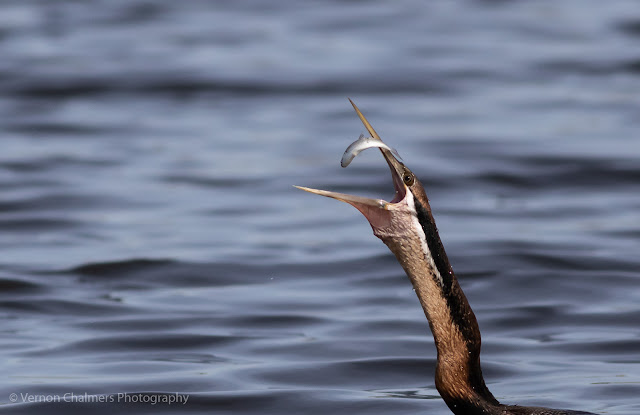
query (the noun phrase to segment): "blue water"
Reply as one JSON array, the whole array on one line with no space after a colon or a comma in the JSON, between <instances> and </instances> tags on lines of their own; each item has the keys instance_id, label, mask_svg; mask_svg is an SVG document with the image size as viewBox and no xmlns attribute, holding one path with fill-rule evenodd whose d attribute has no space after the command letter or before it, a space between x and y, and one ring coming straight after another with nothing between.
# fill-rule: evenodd
<instances>
[{"instance_id":1,"label":"blue water","mask_svg":"<svg viewBox=\"0 0 640 415\"><path fill-rule=\"evenodd\" d=\"M346 98L352 97L387 143L396 148L425 185L446 250L479 321L483 336L483 369L489 389L503 402L586 410L604 414L640 413L640 50L640 12L636 2L562 1L238 2L106 0L88 2L4 0L0 17L0 408L0 414L132 413L195 414L449 414L434 386L435 349L419 303L399 265L356 210L346 205L295 190L293 184L384 198L394 194L388 169L377 151L364 152L345 170L338 166L343 150L364 130ZM174 396L187 402L150 402Z\"/></svg>"}]
</instances>

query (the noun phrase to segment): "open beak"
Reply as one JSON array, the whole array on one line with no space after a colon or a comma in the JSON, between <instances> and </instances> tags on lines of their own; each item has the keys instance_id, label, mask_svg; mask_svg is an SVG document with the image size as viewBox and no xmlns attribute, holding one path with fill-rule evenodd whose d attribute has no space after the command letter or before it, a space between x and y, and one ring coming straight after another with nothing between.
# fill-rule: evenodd
<instances>
[{"instance_id":1,"label":"open beak","mask_svg":"<svg viewBox=\"0 0 640 415\"><path fill-rule=\"evenodd\" d=\"M368 220L373 227L379 227L384 225L390 218L390 212L397 204L405 199L408 190L403 182L402 177L404 170L404 166L402 162L398 161L391 151L383 148L379 148L382 154L390 168L392 178L395 190L395 196L390 202L380 199L374 199L341 193L296 186L295 187L308 192L336 199L350 204L360 211ZM355 104L349 99L352 105L360 119L369 133L374 139L381 140L376 132Z\"/></svg>"}]
</instances>

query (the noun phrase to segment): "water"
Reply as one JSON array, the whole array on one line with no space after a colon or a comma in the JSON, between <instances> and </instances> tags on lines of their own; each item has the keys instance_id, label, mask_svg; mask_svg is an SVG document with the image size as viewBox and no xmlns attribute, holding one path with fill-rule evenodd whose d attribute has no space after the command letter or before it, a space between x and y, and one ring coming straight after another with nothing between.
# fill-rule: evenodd
<instances>
[{"instance_id":1,"label":"water","mask_svg":"<svg viewBox=\"0 0 640 415\"><path fill-rule=\"evenodd\" d=\"M388 144L396 148L425 184L446 249L482 328L484 377L495 396L508 403L580 409L609 414L637 414L640 409L640 214L640 54L640 16L635 2L564 1L514 2L478 1L420 2L297 2L41 1L4 0L0 17L0 349L0 413L23 414L89 413L238 414L449 414L434 385L435 348L414 292L395 260L358 213L347 205L298 191L293 184L384 198L393 195L388 170L377 151L365 151L345 170L338 166L343 150L364 130L345 97L352 97ZM177 395L188 402L148 403ZM62 398L71 402L24 402Z\"/></svg>"}]
</instances>

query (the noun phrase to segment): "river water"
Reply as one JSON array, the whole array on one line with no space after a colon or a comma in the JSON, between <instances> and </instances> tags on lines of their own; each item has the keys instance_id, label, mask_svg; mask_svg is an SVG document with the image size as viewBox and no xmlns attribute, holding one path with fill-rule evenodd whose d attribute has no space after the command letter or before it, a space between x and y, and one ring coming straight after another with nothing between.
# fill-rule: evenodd
<instances>
[{"instance_id":1,"label":"river water","mask_svg":"<svg viewBox=\"0 0 640 415\"><path fill-rule=\"evenodd\" d=\"M325 2L93 0L4 0L0 20L0 414L158 414L449 414L434 386L435 347L419 303L399 265L357 211L347 205L296 190L292 184L390 199L394 189L379 151L365 151L345 170L338 165L343 151L364 130L346 98L354 100L388 144L396 148L425 185L448 255L479 321L483 336L483 370L489 388L502 402L586 410L606 414L640 414L640 10L635 1L333 1Z\"/></svg>"}]
</instances>

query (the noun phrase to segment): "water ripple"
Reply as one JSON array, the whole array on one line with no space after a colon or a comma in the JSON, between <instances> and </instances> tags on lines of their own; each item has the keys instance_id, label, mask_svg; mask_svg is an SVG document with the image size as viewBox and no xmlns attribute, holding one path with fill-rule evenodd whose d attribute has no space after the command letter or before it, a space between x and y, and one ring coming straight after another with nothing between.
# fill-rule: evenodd
<instances>
[{"instance_id":1,"label":"water ripple","mask_svg":"<svg viewBox=\"0 0 640 415\"><path fill-rule=\"evenodd\" d=\"M492 392L504 402L574 408L615 415L639 413L638 252L640 193L637 40L640 28L635 1L507 2L459 0L448 2L260 2L78 1L35 2L5 0L0 18L0 345L1 351L0 414L86 413L247 414L330 413L375 414L450 414L434 386L435 347L422 309L401 267L354 208L294 190L296 184L389 199L394 190L379 152L363 152L347 170L337 165L344 148L364 130L345 98L353 98L384 139L397 148L426 187L447 253L483 330L483 373ZM45 396L69 393L114 399L108 402L11 402L11 393ZM177 392L190 394L185 406L118 402L118 393L160 398Z\"/></svg>"}]
</instances>

